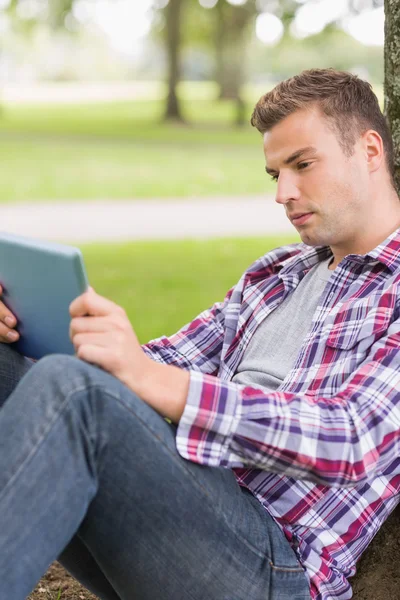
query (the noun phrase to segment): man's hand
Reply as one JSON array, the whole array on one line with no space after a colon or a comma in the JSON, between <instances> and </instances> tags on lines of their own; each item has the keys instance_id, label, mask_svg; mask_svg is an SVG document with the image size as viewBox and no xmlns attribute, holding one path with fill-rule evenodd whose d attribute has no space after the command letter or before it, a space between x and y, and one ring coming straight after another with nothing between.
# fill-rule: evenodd
<instances>
[{"instance_id":1,"label":"man's hand","mask_svg":"<svg viewBox=\"0 0 400 600\"><path fill-rule=\"evenodd\" d=\"M189 383L189 373L175 367L157 364L144 353L124 309L113 302L97 294L93 289L89 290L74 300L69 307L71 319L69 334L78 358L101 367L116 377L162 415L168 417L175 422L179 421L185 405Z\"/></svg>"},{"instance_id":2,"label":"man's hand","mask_svg":"<svg viewBox=\"0 0 400 600\"><path fill-rule=\"evenodd\" d=\"M149 360L142 350L126 314L122 308L113 302L95 293L90 287L89 290L74 300L69 307L70 314L72 318L70 326L69 334L78 358L97 365L114 375L131 388L134 379L139 379L148 367Z\"/></svg>"},{"instance_id":3,"label":"man's hand","mask_svg":"<svg viewBox=\"0 0 400 600\"><path fill-rule=\"evenodd\" d=\"M0 343L5 343L9 344L14 342L19 339L19 333L15 329L17 324L17 320L10 310L6 307L4 303L0 301ZM3 293L3 289L0 284L0 297Z\"/></svg>"}]
</instances>

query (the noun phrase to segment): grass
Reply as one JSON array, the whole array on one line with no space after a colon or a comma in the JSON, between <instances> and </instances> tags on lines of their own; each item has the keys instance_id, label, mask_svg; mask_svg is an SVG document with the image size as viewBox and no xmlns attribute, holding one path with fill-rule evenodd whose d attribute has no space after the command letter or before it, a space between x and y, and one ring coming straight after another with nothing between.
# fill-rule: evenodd
<instances>
[{"instance_id":1,"label":"grass","mask_svg":"<svg viewBox=\"0 0 400 600\"><path fill-rule=\"evenodd\" d=\"M204 148L195 145L172 142L168 144L152 143L100 142L44 139L36 140L29 138L25 140L15 139L0 140L0 160L2 164L2 184L0 188L0 203L15 203L19 201L71 201L105 199L134 199L224 195L257 194L270 192L274 189L264 171L262 152L260 148L215 145Z\"/></svg>"},{"instance_id":2,"label":"grass","mask_svg":"<svg viewBox=\"0 0 400 600\"><path fill-rule=\"evenodd\" d=\"M197 241L138 242L102 245L90 244L81 246L87 269L90 283L97 292L124 307L139 338L142 343L164 334L171 334L216 301L222 300L229 288L236 283L245 269L256 259L272 248L299 240L296 236L270 236L263 238L249 238Z\"/></svg>"},{"instance_id":3,"label":"grass","mask_svg":"<svg viewBox=\"0 0 400 600\"><path fill-rule=\"evenodd\" d=\"M247 108L247 124L241 128L234 127L234 105L231 101L217 102L215 85L189 82L181 85L180 94L188 125L166 124L162 122L165 89L161 86L150 86L148 98L127 102L49 105L5 105L0 113L0 159L2 166L2 184L0 188L0 204L46 201L70 201L106 199L187 198L194 196L237 195L273 193L276 186L265 173L260 134L248 123L255 102L271 85L248 88L246 92ZM376 85L377 94L382 100L382 88Z\"/></svg>"},{"instance_id":4,"label":"grass","mask_svg":"<svg viewBox=\"0 0 400 600\"><path fill-rule=\"evenodd\" d=\"M232 127L234 108L232 102L215 102L216 89L211 86L190 84L182 87L181 95L189 125L185 126L161 123L163 100L161 95L146 101L105 103L86 105L5 105L0 120L0 158L2 165L2 185L0 189L0 204L22 201L86 200L103 198L112 199L157 198L221 195L259 194L273 192L274 184L265 176L260 134L248 124L242 128ZM257 91L248 103L247 112L248 118L259 95Z\"/></svg>"}]
</instances>

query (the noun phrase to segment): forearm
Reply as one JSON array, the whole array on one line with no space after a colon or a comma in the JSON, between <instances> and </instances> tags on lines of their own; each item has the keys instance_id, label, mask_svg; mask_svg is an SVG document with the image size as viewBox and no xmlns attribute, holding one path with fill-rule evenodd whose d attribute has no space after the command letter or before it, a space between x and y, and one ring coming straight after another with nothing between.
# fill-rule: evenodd
<instances>
[{"instance_id":1,"label":"forearm","mask_svg":"<svg viewBox=\"0 0 400 600\"><path fill-rule=\"evenodd\" d=\"M190 377L190 373L183 369L169 365L160 364L148 359L149 361L139 384L135 384L130 387L137 393L142 400L151 406L159 413L163 416L168 418L175 423L179 422L185 406L188 393Z\"/></svg>"}]
</instances>

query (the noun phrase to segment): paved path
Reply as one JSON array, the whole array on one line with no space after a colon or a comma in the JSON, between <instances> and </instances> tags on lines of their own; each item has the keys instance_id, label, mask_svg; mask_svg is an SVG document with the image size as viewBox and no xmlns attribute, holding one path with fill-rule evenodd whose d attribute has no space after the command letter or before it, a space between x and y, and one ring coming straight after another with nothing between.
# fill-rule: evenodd
<instances>
[{"instance_id":1,"label":"paved path","mask_svg":"<svg viewBox=\"0 0 400 600\"><path fill-rule=\"evenodd\" d=\"M215 237L260 235L296 232L286 217L283 207L277 205L271 197L252 197L228 198L187 199L180 201L155 200L129 201L98 201L81 203L21 204L14 206L0 207L0 230L27 236L65 242L114 241L156 239L206 238Z\"/></svg>"}]
</instances>

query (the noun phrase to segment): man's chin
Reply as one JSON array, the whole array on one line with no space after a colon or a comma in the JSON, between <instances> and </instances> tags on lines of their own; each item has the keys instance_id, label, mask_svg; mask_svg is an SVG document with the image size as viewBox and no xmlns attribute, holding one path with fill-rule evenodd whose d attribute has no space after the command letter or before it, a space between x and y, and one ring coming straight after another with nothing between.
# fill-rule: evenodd
<instances>
[{"instance_id":1,"label":"man's chin","mask_svg":"<svg viewBox=\"0 0 400 600\"><path fill-rule=\"evenodd\" d=\"M315 247L318 246L328 246L329 244L326 239L323 239L322 236L312 235L309 233L303 232L299 232L300 237L302 242L307 245Z\"/></svg>"}]
</instances>

